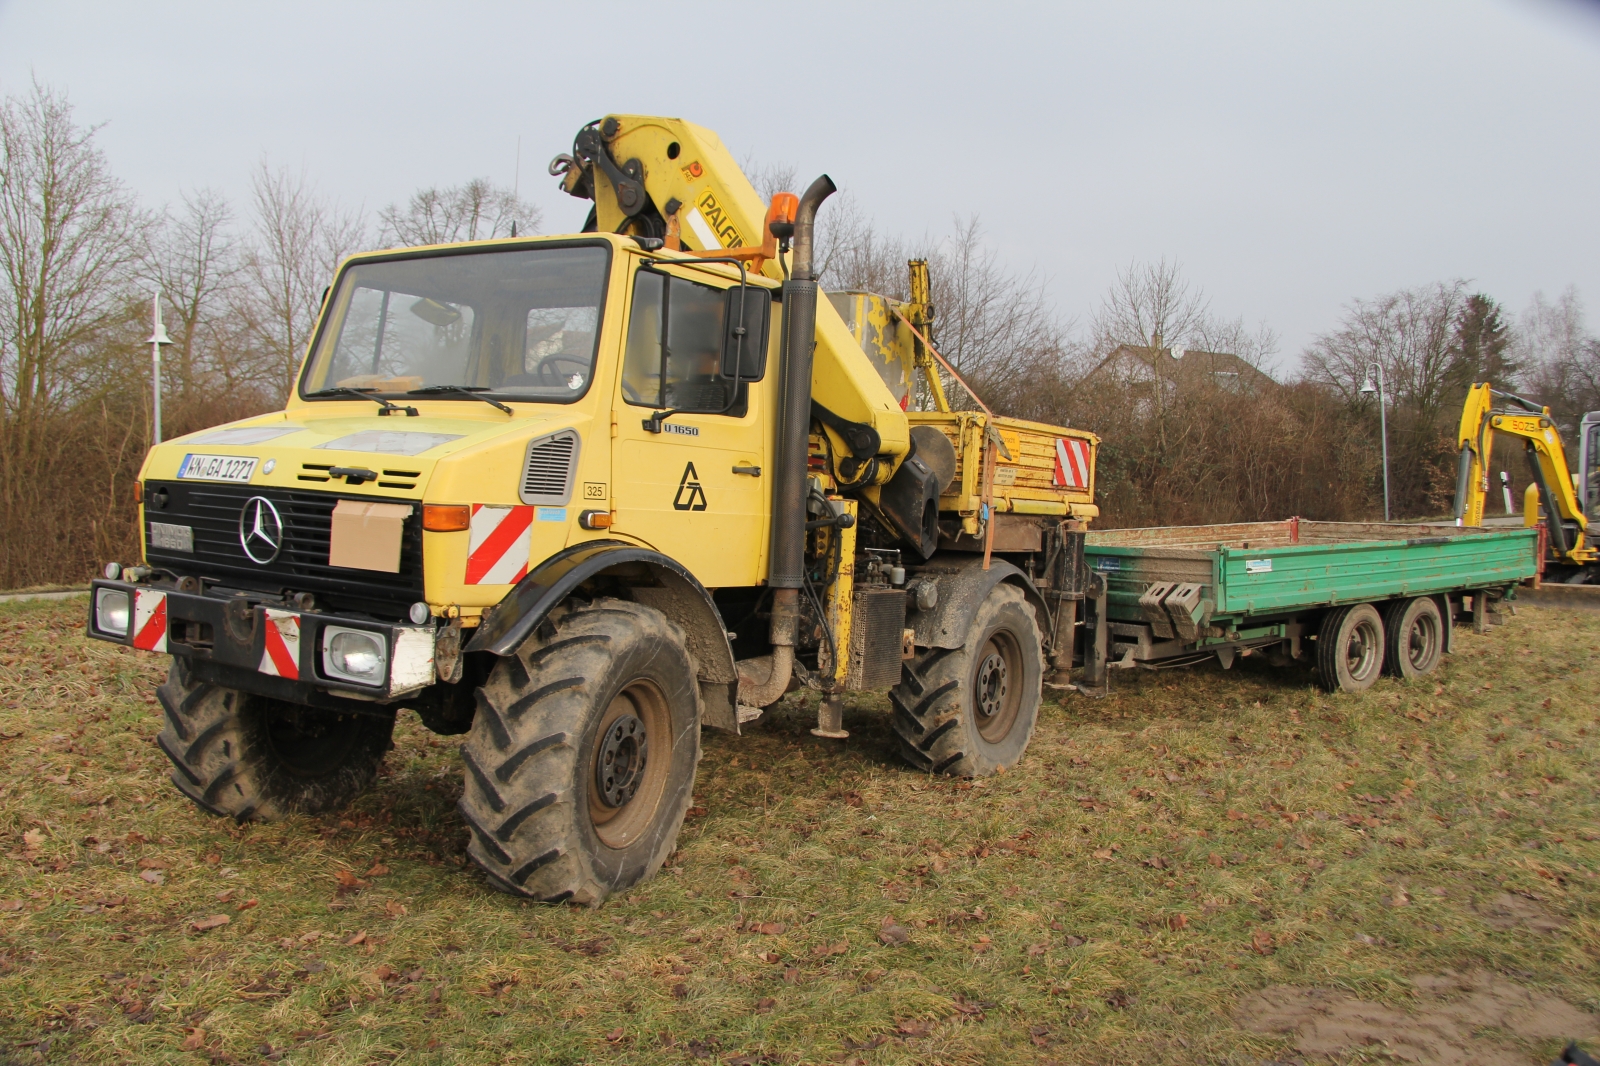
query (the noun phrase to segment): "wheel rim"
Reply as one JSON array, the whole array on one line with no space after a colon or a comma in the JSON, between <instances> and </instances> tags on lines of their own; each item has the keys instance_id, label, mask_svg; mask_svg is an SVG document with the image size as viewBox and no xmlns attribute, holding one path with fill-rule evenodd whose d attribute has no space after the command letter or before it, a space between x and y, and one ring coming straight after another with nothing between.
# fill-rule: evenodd
<instances>
[{"instance_id":1,"label":"wheel rim","mask_svg":"<svg viewBox=\"0 0 1600 1066\"><path fill-rule=\"evenodd\" d=\"M670 713L666 699L653 682L641 679L628 684L611 702L596 731L588 778L590 817L600 841L612 849L626 848L643 836L652 823L664 795L671 759Z\"/></svg>"},{"instance_id":2,"label":"wheel rim","mask_svg":"<svg viewBox=\"0 0 1600 1066\"><path fill-rule=\"evenodd\" d=\"M1405 653L1412 668L1420 672L1429 669L1436 654L1435 650L1438 642L1438 619L1430 614L1418 614L1408 629Z\"/></svg>"},{"instance_id":3,"label":"wheel rim","mask_svg":"<svg viewBox=\"0 0 1600 1066\"><path fill-rule=\"evenodd\" d=\"M264 731L266 742L281 767L295 776L321 778L345 762L354 741L359 725L352 716L284 709L274 713L269 711Z\"/></svg>"},{"instance_id":4,"label":"wheel rim","mask_svg":"<svg viewBox=\"0 0 1600 1066\"><path fill-rule=\"evenodd\" d=\"M1022 666L1020 646L1014 636L1007 630L998 630L990 635L979 651L972 684L974 711L977 729L983 740L989 743L998 743L1008 735L1017 718L1022 699Z\"/></svg>"},{"instance_id":5,"label":"wheel rim","mask_svg":"<svg viewBox=\"0 0 1600 1066\"><path fill-rule=\"evenodd\" d=\"M1351 629L1345 649L1346 665L1350 676L1360 682L1371 676L1381 663L1381 635L1377 626L1369 619L1363 618Z\"/></svg>"}]
</instances>

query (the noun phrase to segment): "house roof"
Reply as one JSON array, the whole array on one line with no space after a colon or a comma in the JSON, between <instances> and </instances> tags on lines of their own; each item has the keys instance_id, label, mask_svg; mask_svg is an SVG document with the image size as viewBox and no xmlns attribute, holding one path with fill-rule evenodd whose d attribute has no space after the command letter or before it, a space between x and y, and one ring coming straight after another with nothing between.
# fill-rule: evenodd
<instances>
[{"instance_id":1,"label":"house roof","mask_svg":"<svg viewBox=\"0 0 1600 1066\"><path fill-rule=\"evenodd\" d=\"M1201 375L1233 377L1239 384L1252 388L1277 384L1272 378L1235 354L1202 350L1188 350L1165 347L1122 344L1111 351L1085 378L1092 378L1113 364L1135 360L1150 368L1154 375L1179 383L1185 380L1195 380Z\"/></svg>"}]
</instances>

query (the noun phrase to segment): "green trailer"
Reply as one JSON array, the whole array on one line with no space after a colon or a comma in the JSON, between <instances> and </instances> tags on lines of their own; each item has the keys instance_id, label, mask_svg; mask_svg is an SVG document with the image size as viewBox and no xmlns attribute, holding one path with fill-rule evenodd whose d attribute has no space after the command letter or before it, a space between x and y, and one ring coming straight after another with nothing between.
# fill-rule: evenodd
<instances>
[{"instance_id":1,"label":"green trailer","mask_svg":"<svg viewBox=\"0 0 1600 1066\"><path fill-rule=\"evenodd\" d=\"M1092 572L1080 646L1085 691L1104 692L1108 669L1181 666L1216 657L1225 669L1238 657L1258 654L1279 665L1312 655L1322 683L1330 690L1361 691L1383 674L1406 678L1428 674L1451 649L1453 627L1468 620L1480 631L1499 620L1500 604L1538 572L1538 531L1527 528L1482 529L1432 525L1316 522L1293 519L1277 522L1096 531L1086 536L1085 565Z\"/></svg>"}]
</instances>

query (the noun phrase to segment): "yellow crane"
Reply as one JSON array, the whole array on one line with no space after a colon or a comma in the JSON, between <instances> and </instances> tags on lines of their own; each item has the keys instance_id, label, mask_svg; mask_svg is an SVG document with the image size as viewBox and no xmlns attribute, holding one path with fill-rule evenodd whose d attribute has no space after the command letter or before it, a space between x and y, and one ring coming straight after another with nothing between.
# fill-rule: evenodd
<instances>
[{"instance_id":1,"label":"yellow crane","mask_svg":"<svg viewBox=\"0 0 1600 1066\"><path fill-rule=\"evenodd\" d=\"M1594 574L1600 551L1590 543L1588 511L1597 504L1593 466L1595 458L1590 439L1591 416L1585 416L1580 454L1581 474L1575 475L1569 466L1559 430L1547 407L1517 395L1494 390L1490 382L1472 384L1463 407L1458 433L1459 461L1454 517L1459 526L1482 526L1489 487L1489 471L1495 434L1503 434L1522 439L1531 480L1524 501L1525 525L1536 525L1542 505L1548 532L1547 566L1552 580L1585 584Z\"/></svg>"}]
</instances>

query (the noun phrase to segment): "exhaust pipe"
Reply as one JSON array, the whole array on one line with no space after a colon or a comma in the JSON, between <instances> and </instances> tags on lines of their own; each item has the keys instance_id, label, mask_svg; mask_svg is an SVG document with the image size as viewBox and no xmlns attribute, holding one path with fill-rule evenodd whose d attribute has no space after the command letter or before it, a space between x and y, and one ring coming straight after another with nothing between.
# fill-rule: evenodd
<instances>
[{"instance_id":1,"label":"exhaust pipe","mask_svg":"<svg viewBox=\"0 0 1600 1066\"><path fill-rule=\"evenodd\" d=\"M740 702L763 700L773 702L785 692L791 675L800 614L799 591L803 586L806 511L805 496L818 287L813 273L814 227L817 209L837 188L825 174L814 181L800 199L794 224L792 272L782 289L783 384L775 462L768 585L774 590L769 642L774 646L774 655L740 663Z\"/></svg>"}]
</instances>

